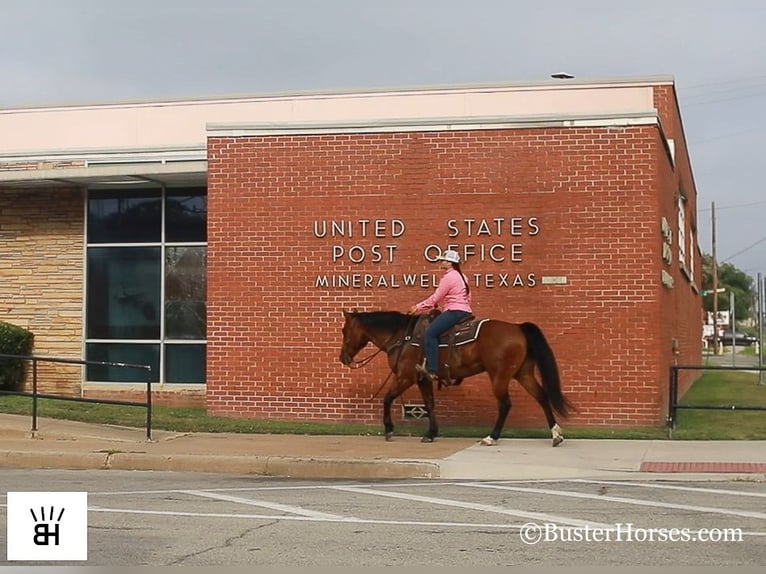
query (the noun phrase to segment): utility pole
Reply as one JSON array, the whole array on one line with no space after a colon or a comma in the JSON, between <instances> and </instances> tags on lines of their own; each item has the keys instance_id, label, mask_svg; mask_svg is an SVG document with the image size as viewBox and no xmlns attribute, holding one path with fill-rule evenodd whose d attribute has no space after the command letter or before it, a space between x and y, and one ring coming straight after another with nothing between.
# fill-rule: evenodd
<instances>
[{"instance_id":1,"label":"utility pole","mask_svg":"<svg viewBox=\"0 0 766 574\"><path fill-rule=\"evenodd\" d=\"M763 348L762 348L764 332L764 297L762 277L760 272L758 272L757 277L758 288L757 289L757 298L758 302L757 306L758 312L758 323L759 333L757 346L758 350L759 382L759 386L764 384L763 375Z\"/></svg>"},{"instance_id":2,"label":"utility pole","mask_svg":"<svg viewBox=\"0 0 766 574\"><path fill-rule=\"evenodd\" d=\"M717 320L718 316L718 277L717 266L716 243L716 227L715 204L713 201L711 204L712 220L712 276L713 284L712 288L713 294L713 320L714 326L713 349L714 356L717 356L719 351L718 326Z\"/></svg>"},{"instance_id":3,"label":"utility pole","mask_svg":"<svg viewBox=\"0 0 766 574\"><path fill-rule=\"evenodd\" d=\"M736 365L736 326L735 303L735 296L734 291L732 288L730 291L730 311L732 330L732 366L735 367Z\"/></svg>"}]
</instances>

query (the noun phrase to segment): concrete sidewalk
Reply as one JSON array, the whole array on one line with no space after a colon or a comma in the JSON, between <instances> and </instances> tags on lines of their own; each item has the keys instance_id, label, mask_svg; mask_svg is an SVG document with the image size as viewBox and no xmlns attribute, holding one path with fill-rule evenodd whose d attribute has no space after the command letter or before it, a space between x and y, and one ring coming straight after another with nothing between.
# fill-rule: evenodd
<instances>
[{"instance_id":1,"label":"concrete sidewalk","mask_svg":"<svg viewBox=\"0 0 766 574\"><path fill-rule=\"evenodd\" d=\"M230 473L317 479L428 478L479 480L520 480L586 478L609 479L700 479L741 478L766 481L766 441L664 441L567 439L560 447L552 448L550 439L502 439L497 446L479 446L478 439L442 438L431 444L423 444L417 437L399 437L388 443L381 436L329 436L205 433L180 433L154 430L152 442L146 442L144 429L97 425L52 419L39 419L36 437L30 436L31 418L27 416L0 414L0 468L108 469Z\"/></svg>"}]
</instances>

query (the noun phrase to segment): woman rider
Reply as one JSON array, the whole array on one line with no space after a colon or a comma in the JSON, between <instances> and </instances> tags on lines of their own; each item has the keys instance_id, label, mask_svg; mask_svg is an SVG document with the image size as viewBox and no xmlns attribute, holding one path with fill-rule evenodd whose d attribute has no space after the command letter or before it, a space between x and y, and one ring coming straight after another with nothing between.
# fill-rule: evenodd
<instances>
[{"instance_id":1,"label":"woman rider","mask_svg":"<svg viewBox=\"0 0 766 574\"><path fill-rule=\"evenodd\" d=\"M436 307L440 308L442 312L434 319L426 330L424 336L425 358L424 365L417 364L416 370L422 375L432 382L438 380L438 340L440 335L455 325L469 318L472 314L470 290L467 279L460 269L460 256L456 251L448 250L436 258L444 269L444 273L434 293L427 298L411 307L409 313L414 314L421 313Z\"/></svg>"}]
</instances>

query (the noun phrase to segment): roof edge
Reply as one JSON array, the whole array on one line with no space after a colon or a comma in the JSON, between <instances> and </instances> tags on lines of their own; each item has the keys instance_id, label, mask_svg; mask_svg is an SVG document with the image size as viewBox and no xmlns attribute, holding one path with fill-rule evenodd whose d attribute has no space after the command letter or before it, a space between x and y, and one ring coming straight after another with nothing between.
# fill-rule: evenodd
<instances>
[{"instance_id":1,"label":"roof edge","mask_svg":"<svg viewBox=\"0 0 766 574\"><path fill-rule=\"evenodd\" d=\"M540 81L492 82L414 86L358 88L346 89L304 90L300 91L245 94L213 95L194 97L158 98L114 101L110 102L89 102L44 105L0 107L0 114L11 113L37 112L45 110L105 108L116 107L135 107L186 104L206 104L275 99L285 99L352 96L372 96L389 94L421 92L425 93L497 90L505 90L586 89L610 86L645 86L675 84L673 75L655 75L622 78L564 79L548 79Z\"/></svg>"},{"instance_id":2,"label":"roof edge","mask_svg":"<svg viewBox=\"0 0 766 574\"><path fill-rule=\"evenodd\" d=\"M158 162L120 162L112 164L106 164L59 168L26 170L0 171L0 184L32 182L43 180L65 180L73 182L79 179L88 178L126 176L136 176L149 177L153 175L165 175L195 173L207 174L207 160L193 160L168 163Z\"/></svg>"},{"instance_id":3,"label":"roof edge","mask_svg":"<svg viewBox=\"0 0 766 574\"><path fill-rule=\"evenodd\" d=\"M548 114L540 115L510 116L492 116L488 117L474 116L436 118L410 118L363 121L356 120L321 122L243 122L209 123L206 126L208 137L240 137L258 135L370 132L410 131L449 131L475 129L504 129L517 128L606 126L657 124L660 115L654 110L603 114L565 115Z\"/></svg>"}]
</instances>

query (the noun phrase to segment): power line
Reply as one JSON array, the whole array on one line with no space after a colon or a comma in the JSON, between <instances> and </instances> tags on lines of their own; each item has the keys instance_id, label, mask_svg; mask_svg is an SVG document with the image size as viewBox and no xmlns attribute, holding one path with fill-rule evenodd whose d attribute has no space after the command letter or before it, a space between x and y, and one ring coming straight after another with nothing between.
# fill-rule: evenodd
<instances>
[{"instance_id":1,"label":"power line","mask_svg":"<svg viewBox=\"0 0 766 574\"><path fill-rule=\"evenodd\" d=\"M763 97L766 93L766 74L737 80L694 85L684 88L678 87L679 100L682 108L687 109L692 107L757 97Z\"/></svg>"},{"instance_id":2,"label":"power line","mask_svg":"<svg viewBox=\"0 0 766 574\"><path fill-rule=\"evenodd\" d=\"M766 200L761 200L761 201L730 205L721 207L721 206L716 207L718 211L722 210L733 209L758 205L766 204ZM710 208L698 208L698 213L701 213L710 211Z\"/></svg>"},{"instance_id":3,"label":"power line","mask_svg":"<svg viewBox=\"0 0 766 574\"><path fill-rule=\"evenodd\" d=\"M715 82L684 87L678 86L679 98L684 101L684 106L691 106L756 96L761 94L766 85L766 74L738 80ZM751 92L756 89L756 93Z\"/></svg>"},{"instance_id":4,"label":"power line","mask_svg":"<svg viewBox=\"0 0 766 574\"><path fill-rule=\"evenodd\" d=\"M766 80L766 75L756 75L758 76L753 76L730 80L724 80L715 82L711 82L699 84L695 84L684 86L683 88L679 87L679 91L692 90L703 88L707 88L711 86L730 86L735 83L741 82L745 82L753 80Z\"/></svg>"},{"instance_id":5,"label":"power line","mask_svg":"<svg viewBox=\"0 0 766 574\"><path fill-rule=\"evenodd\" d=\"M757 91L759 92L752 93L711 99L705 100L703 95L701 101L684 102L683 107L687 108L700 105L705 105L748 98L761 97L766 93L766 91Z\"/></svg>"},{"instance_id":6,"label":"power line","mask_svg":"<svg viewBox=\"0 0 766 574\"><path fill-rule=\"evenodd\" d=\"M744 253L749 250L766 241L766 235L760 239L752 244L746 247L724 259L722 259L722 262L727 262L735 257Z\"/></svg>"},{"instance_id":7,"label":"power line","mask_svg":"<svg viewBox=\"0 0 766 574\"><path fill-rule=\"evenodd\" d=\"M706 138L690 140L689 143L691 145L701 145L709 142L726 138L735 137L747 134L758 131L763 131L763 127L759 126L755 126L748 129L736 132L732 132L718 135Z\"/></svg>"}]
</instances>

